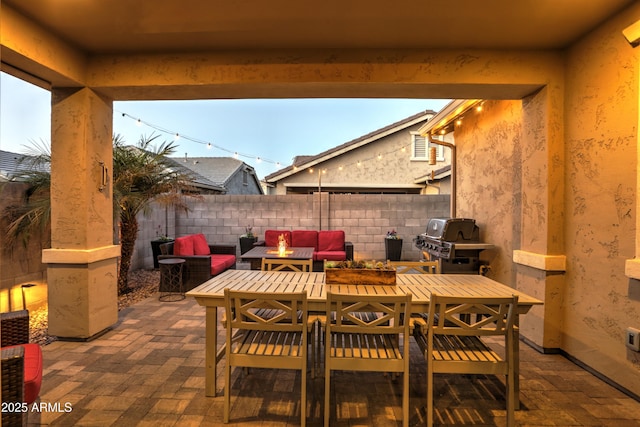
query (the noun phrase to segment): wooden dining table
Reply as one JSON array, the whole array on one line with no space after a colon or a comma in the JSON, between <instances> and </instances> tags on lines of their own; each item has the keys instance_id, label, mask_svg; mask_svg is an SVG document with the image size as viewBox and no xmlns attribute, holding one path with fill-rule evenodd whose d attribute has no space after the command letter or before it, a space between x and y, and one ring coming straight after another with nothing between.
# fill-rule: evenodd
<instances>
[{"instance_id":1,"label":"wooden dining table","mask_svg":"<svg viewBox=\"0 0 640 427\"><path fill-rule=\"evenodd\" d=\"M335 293L347 293L367 295L374 294L412 293L411 313L427 313L429 308L429 299L432 292L441 295L479 297L507 297L518 295L518 314L525 314L535 305L542 305L542 301L481 275L447 274L397 274L395 286L349 285L326 284L324 272L276 272L249 270L227 270L188 292L186 296L195 298L198 303L206 308L205 355L205 396L216 396L215 386L218 361L224 356L224 348L219 351L217 339L218 317L217 309L224 306L224 289L258 292L296 292L307 291L308 311L322 313L326 312L327 291ZM516 359L516 383L518 376L518 364ZM518 346L517 336L514 345Z\"/></svg>"}]
</instances>

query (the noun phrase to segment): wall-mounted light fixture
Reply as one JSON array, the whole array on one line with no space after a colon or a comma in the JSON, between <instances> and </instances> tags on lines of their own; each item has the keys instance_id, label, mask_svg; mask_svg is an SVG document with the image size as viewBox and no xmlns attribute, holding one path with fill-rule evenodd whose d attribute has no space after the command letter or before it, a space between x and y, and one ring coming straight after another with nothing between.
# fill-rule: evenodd
<instances>
[{"instance_id":1,"label":"wall-mounted light fixture","mask_svg":"<svg viewBox=\"0 0 640 427\"><path fill-rule=\"evenodd\" d=\"M637 47L640 43L640 21L636 21L635 23L629 26L622 31L623 35L629 44L633 47Z\"/></svg>"},{"instance_id":2,"label":"wall-mounted light fixture","mask_svg":"<svg viewBox=\"0 0 640 427\"><path fill-rule=\"evenodd\" d=\"M101 169L99 191L102 192L105 190L108 182L108 169L103 161L99 161L99 165Z\"/></svg>"}]
</instances>

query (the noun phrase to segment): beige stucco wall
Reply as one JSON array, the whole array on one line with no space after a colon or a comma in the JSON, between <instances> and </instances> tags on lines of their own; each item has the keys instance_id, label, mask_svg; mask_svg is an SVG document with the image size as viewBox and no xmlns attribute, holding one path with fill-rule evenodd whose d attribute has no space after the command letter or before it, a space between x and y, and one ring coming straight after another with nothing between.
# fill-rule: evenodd
<instances>
[{"instance_id":1,"label":"beige stucco wall","mask_svg":"<svg viewBox=\"0 0 640 427\"><path fill-rule=\"evenodd\" d=\"M638 231L636 225L638 150L638 81L640 50L631 48L622 36L622 30L640 18L640 3L628 10L572 47L568 52L566 64L566 146L567 160L565 181L567 219L564 232L567 258L567 280L562 349L640 395L640 354L629 351L624 345L624 329L629 326L640 328L640 282L627 278L624 269L624 261L634 257Z\"/></svg>"},{"instance_id":2,"label":"beige stucco wall","mask_svg":"<svg viewBox=\"0 0 640 427\"><path fill-rule=\"evenodd\" d=\"M621 30L640 18L639 4L577 43L566 53L564 77L552 76L552 84L520 101L486 101L483 114L464 117L464 126L456 130L455 138L458 148L457 215L477 218L485 241L497 244L498 248L482 256L492 262L489 276L545 301L544 307L536 307L521 319L521 334L542 348L558 348L636 394L640 394L640 356L624 346L625 327L640 328L640 281L625 276L625 261L634 258L637 238L638 91L639 51L630 47L622 36ZM547 270L513 262L513 250L525 251L535 257L566 256L566 271Z\"/></svg>"},{"instance_id":3,"label":"beige stucco wall","mask_svg":"<svg viewBox=\"0 0 640 427\"><path fill-rule=\"evenodd\" d=\"M455 137L458 154L457 168L458 200L456 216L476 219L477 224L480 228L481 240L495 245L495 249L483 251L481 258L490 263L491 268L488 275L500 283L514 284L513 267L511 256L512 250L519 247L521 175L522 138L521 133L522 101L491 101L485 103L482 113L471 113L466 115L463 125L456 129Z\"/></svg>"}]
</instances>

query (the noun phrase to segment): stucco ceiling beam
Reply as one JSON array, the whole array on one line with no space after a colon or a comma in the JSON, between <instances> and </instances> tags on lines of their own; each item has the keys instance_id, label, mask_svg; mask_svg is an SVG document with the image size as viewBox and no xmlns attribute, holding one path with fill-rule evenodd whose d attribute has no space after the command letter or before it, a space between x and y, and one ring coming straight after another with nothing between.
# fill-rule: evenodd
<instances>
[{"instance_id":1,"label":"stucco ceiling beam","mask_svg":"<svg viewBox=\"0 0 640 427\"><path fill-rule=\"evenodd\" d=\"M0 58L3 64L2 70L10 74L23 73L36 79L35 83L41 86L46 86L45 81L51 86L64 87L84 86L87 58L82 52L3 3L0 17ZM22 74L15 77L24 77Z\"/></svg>"},{"instance_id":2,"label":"stucco ceiling beam","mask_svg":"<svg viewBox=\"0 0 640 427\"><path fill-rule=\"evenodd\" d=\"M520 52L488 51L370 50L362 51L341 50L337 51L259 51L111 56L92 57L86 83L95 90L118 100L130 100L228 98L377 97L519 99L530 94L547 84L562 66L561 57L555 52Z\"/></svg>"}]
</instances>

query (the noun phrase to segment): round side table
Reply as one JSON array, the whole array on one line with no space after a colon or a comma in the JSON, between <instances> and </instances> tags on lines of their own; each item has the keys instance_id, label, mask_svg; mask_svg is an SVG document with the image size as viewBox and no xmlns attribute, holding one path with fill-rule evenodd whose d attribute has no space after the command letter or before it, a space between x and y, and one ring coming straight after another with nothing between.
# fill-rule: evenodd
<instances>
[{"instance_id":1,"label":"round side table","mask_svg":"<svg viewBox=\"0 0 640 427\"><path fill-rule=\"evenodd\" d=\"M159 290L160 292L159 301L177 301L185 299L182 280L183 267L186 261L180 258L172 258L170 259L163 259L158 261L160 270L160 285Z\"/></svg>"}]
</instances>

